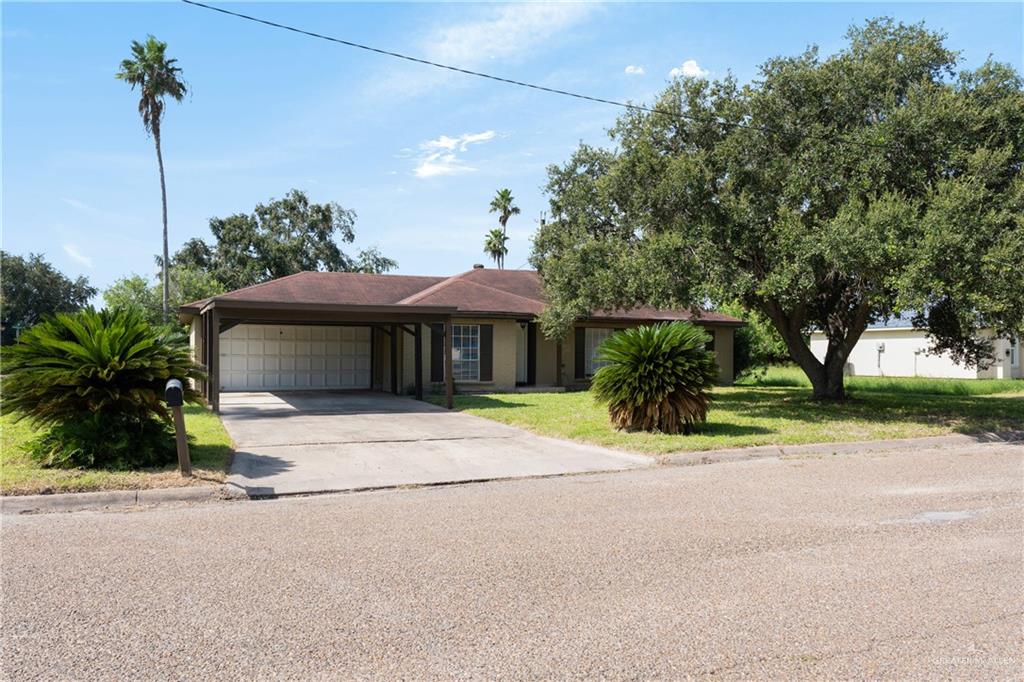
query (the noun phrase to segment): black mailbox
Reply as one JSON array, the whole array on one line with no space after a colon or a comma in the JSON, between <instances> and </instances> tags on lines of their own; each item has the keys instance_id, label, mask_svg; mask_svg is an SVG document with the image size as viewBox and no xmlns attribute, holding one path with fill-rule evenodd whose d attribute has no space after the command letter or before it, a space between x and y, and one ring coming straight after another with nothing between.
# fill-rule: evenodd
<instances>
[{"instance_id":1,"label":"black mailbox","mask_svg":"<svg viewBox=\"0 0 1024 682\"><path fill-rule=\"evenodd\" d=\"M166 402L169 407L179 407L183 406L183 389L182 382L177 379L168 379L165 389L165 398Z\"/></svg>"}]
</instances>

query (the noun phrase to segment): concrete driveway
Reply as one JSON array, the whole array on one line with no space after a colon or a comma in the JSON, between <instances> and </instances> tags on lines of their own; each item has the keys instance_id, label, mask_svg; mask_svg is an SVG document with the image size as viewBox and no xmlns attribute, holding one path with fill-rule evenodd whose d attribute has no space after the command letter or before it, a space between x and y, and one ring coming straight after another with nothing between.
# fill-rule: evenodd
<instances>
[{"instance_id":1,"label":"concrete driveway","mask_svg":"<svg viewBox=\"0 0 1024 682\"><path fill-rule=\"evenodd\" d=\"M267 393L228 393L221 396L222 421L237 446L228 481L253 497L325 492L387 487L631 469L650 466L651 458L539 436L489 420L448 410L412 399L374 392L299 391Z\"/></svg>"}]
</instances>

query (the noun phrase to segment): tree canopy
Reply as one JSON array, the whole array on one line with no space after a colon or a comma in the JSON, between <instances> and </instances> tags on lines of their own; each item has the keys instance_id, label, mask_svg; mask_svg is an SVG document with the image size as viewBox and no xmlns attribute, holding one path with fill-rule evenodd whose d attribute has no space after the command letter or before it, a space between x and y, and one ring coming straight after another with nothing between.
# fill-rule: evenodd
<instances>
[{"instance_id":1,"label":"tree canopy","mask_svg":"<svg viewBox=\"0 0 1024 682\"><path fill-rule=\"evenodd\" d=\"M212 245L199 238L190 239L173 256L172 265L205 272L230 290L263 282L302 271L329 271L386 272L397 267L397 263L374 248L362 250L352 257L341 250L337 243L349 244L355 240L355 213L333 202L318 204L310 202L305 193L294 189L282 198L257 205L253 213L238 213L225 218L211 218L210 227L215 241Z\"/></svg>"},{"instance_id":2,"label":"tree canopy","mask_svg":"<svg viewBox=\"0 0 1024 682\"><path fill-rule=\"evenodd\" d=\"M187 92L187 86L181 77L182 71L177 65L177 60L166 56L167 45L150 34L144 42L132 41L131 46L132 57L122 60L119 71L115 77L128 83L133 90L137 88L139 92L138 110L147 133L159 137L162 119L165 108L165 98L170 98L178 102L182 101Z\"/></svg>"},{"instance_id":3,"label":"tree canopy","mask_svg":"<svg viewBox=\"0 0 1024 682\"><path fill-rule=\"evenodd\" d=\"M492 213L498 213L499 224L503 233L507 233L507 224L510 217L521 214L520 208L514 204L514 198L509 188L503 188L498 190L490 202L489 211Z\"/></svg>"},{"instance_id":4,"label":"tree canopy","mask_svg":"<svg viewBox=\"0 0 1024 682\"><path fill-rule=\"evenodd\" d=\"M610 130L613 150L581 145L566 164L548 169L552 219L535 235L533 259L553 303L542 321L547 334L560 337L574 318L591 310L643 303L692 307L737 303L769 320L813 385L816 398L843 398L843 372L848 354L869 323L909 310L928 332L934 346L967 363L984 364L992 347L976 333L985 326L1003 335L1024 332L1024 96L1021 76L1010 66L989 61L975 70L957 72L958 54L946 47L943 34L882 18L850 29L844 49L823 59L814 46L798 56L769 59L755 81L742 86L730 75L716 81L688 77L673 81L647 111L631 110ZM811 329L822 330L830 340L823 362L811 354L805 339Z\"/></svg>"},{"instance_id":5,"label":"tree canopy","mask_svg":"<svg viewBox=\"0 0 1024 682\"><path fill-rule=\"evenodd\" d=\"M503 269L505 258L508 252L507 242L508 238L501 228L492 228L485 237L483 250L496 264L499 269Z\"/></svg>"},{"instance_id":6,"label":"tree canopy","mask_svg":"<svg viewBox=\"0 0 1024 682\"><path fill-rule=\"evenodd\" d=\"M39 254L30 254L24 257L0 251L0 272L2 276L2 287L0 291L0 308L2 312L2 344L14 343L19 331L33 326L46 316L61 312L74 312L86 306L90 298L96 294L96 289L90 286L87 278L80 276L72 280L56 269Z\"/></svg>"},{"instance_id":7,"label":"tree canopy","mask_svg":"<svg viewBox=\"0 0 1024 682\"><path fill-rule=\"evenodd\" d=\"M159 324L163 323L162 280L152 281L136 273L118 280L103 292L104 303L108 309L137 311L151 324ZM169 300L171 308L175 310L182 305L222 293L226 291L226 287L207 272L182 266L172 266L169 271Z\"/></svg>"}]
</instances>

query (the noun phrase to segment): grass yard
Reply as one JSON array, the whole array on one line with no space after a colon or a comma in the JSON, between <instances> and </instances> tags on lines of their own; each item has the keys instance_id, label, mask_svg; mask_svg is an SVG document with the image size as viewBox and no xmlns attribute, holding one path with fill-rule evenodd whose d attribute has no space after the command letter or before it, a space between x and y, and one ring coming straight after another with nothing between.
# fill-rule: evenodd
<instances>
[{"instance_id":1,"label":"grass yard","mask_svg":"<svg viewBox=\"0 0 1024 682\"><path fill-rule=\"evenodd\" d=\"M43 468L24 455L23 444L34 436L34 431L26 420L15 424L10 414L0 417L0 493L7 495L173 487L188 485L206 485L223 481L233 444L218 417L204 408L197 406L186 406L185 411L186 427L191 437L190 451L194 475L193 479L183 479L177 474L176 464L162 468L133 471L121 471Z\"/></svg>"},{"instance_id":2,"label":"grass yard","mask_svg":"<svg viewBox=\"0 0 1024 682\"><path fill-rule=\"evenodd\" d=\"M991 390L989 395L971 395L966 388L949 386L924 393L919 382L893 389L888 382L877 386L852 384L851 399L839 405L809 401L809 388L777 386L739 386L714 389L715 400L707 423L699 433L690 436L619 432L611 427L605 407L597 405L588 392L479 395L456 395L456 409L548 435L649 454L760 445L835 442L941 435L950 433L1024 429L1024 382L1006 382L1019 393Z\"/></svg>"},{"instance_id":3,"label":"grass yard","mask_svg":"<svg viewBox=\"0 0 1024 682\"><path fill-rule=\"evenodd\" d=\"M878 377L856 376L847 378L845 383L849 391L855 394L861 392L882 392L908 394L947 395L991 395L1003 393L1024 393L1024 381L1001 379L984 379L966 380L918 377ZM809 388L811 384L802 370L795 366L771 366L761 375L741 379L736 385L767 387L794 387Z\"/></svg>"}]
</instances>

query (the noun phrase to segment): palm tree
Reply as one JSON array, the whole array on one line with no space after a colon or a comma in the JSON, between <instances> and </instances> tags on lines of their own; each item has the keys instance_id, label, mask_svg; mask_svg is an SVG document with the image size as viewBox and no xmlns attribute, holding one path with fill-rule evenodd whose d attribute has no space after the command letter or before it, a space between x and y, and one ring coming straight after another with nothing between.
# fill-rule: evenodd
<instances>
[{"instance_id":1,"label":"palm tree","mask_svg":"<svg viewBox=\"0 0 1024 682\"><path fill-rule=\"evenodd\" d=\"M490 213L499 213L499 221L501 228L503 234L507 234L507 222L511 216L520 214L520 209L514 205L514 198L509 189L505 188L497 191L495 197L491 200L490 207Z\"/></svg>"},{"instance_id":2,"label":"palm tree","mask_svg":"<svg viewBox=\"0 0 1024 682\"><path fill-rule=\"evenodd\" d=\"M503 269L505 257L508 251L506 244L508 238L503 232L501 228L495 228L489 231L485 239L484 248L484 252L490 256L495 262L499 269Z\"/></svg>"},{"instance_id":3,"label":"palm tree","mask_svg":"<svg viewBox=\"0 0 1024 682\"><path fill-rule=\"evenodd\" d=\"M144 44L133 40L131 46L132 58L123 60L116 78L127 82L134 91L137 86L140 94L138 109L146 132L154 137L159 169L162 203L163 237L162 278L163 286L162 297L163 319L168 320L169 297L167 199L161 145L161 122L165 106L165 98L169 97L181 103L187 91L185 83L180 79L181 69L176 66L176 59L168 59L165 54L167 44L149 35Z\"/></svg>"}]
</instances>

